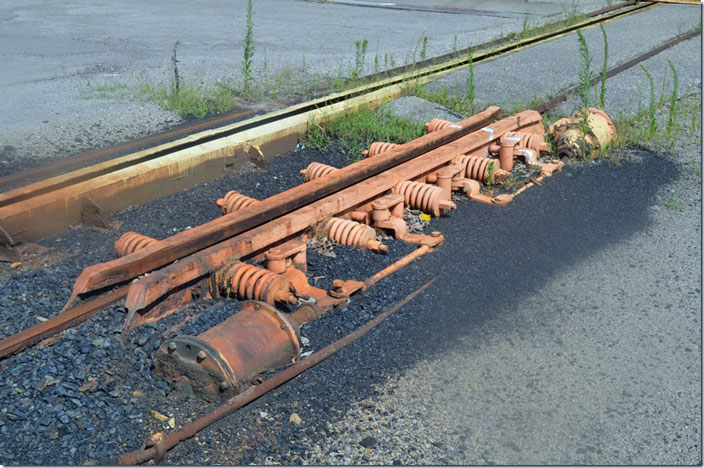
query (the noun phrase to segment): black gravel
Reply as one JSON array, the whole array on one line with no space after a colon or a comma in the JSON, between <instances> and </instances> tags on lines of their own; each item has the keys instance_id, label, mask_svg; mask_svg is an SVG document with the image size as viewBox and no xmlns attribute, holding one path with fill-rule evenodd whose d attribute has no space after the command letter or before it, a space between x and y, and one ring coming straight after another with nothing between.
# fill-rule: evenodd
<instances>
[{"instance_id":1,"label":"black gravel","mask_svg":"<svg viewBox=\"0 0 704 468\"><path fill-rule=\"evenodd\" d=\"M457 338L471 336L478 324L540 287L563 268L648 226L647 207L653 204L656 190L678 174L673 165L657 155L642 153L642 162L602 163L570 167L538 188L530 189L503 209L463 201L447 216L433 221L428 229L439 230L447 237L446 246L381 282L363 296L354 297L349 306L303 328L303 333L310 341L310 350L318 349L349 332L431 278L439 278L432 287L379 328L329 360L212 427L201 436L185 442L167 455L165 464L230 464L275 462L287 464L311 463L306 449L317 440L336 436L331 424L355 401L374 396L374 387L416 362L455 345ZM151 433L168 429L168 423L151 418L150 409L174 418L177 426L215 406L167 386L150 372L151 358L163 339L180 327L182 333L197 334L237 311L236 301L201 301L157 323L138 328L122 343L119 332L125 312L119 304L100 314L84 326L65 332L57 343L42 347L36 346L0 362L0 464L76 464L113 457L123 451L138 449ZM116 233L77 228L42 243L69 255L42 270L8 271L1 280L0 317L2 337L56 314L70 294L71 284L84 266L113 258L112 243L128 229L158 238L219 216L214 200L232 188L259 199L301 183L298 171L314 160L342 167L350 157L334 152L300 150L271 160L268 171L253 170L229 176L116 215L124 224ZM337 259L322 257L309 248L310 276L324 276L317 285L325 288L334 277L362 279L411 251L414 247L390 240L391 254L384 256L336 246ZM289 423L289 416L295 412L305 421L299 426Z\"/></svg>"}]
</instances>

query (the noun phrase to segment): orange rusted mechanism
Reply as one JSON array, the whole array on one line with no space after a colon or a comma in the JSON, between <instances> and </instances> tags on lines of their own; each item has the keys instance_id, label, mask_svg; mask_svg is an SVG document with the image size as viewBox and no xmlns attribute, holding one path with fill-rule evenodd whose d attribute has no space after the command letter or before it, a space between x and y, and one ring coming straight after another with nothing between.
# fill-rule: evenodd
<instances>
[{"instance_id":1,"label":"orange rusted mechanism","mask_svg":"<svg viewBox=\"0 0 704 468\"><path fill-rule=\"evenodd\" d=\"M239 311L221 323L197 336L179 336L164 343L155 354L154 360L155 372L172 380L187 379L197 394L211 401L232 396L250 385L254 377L263 372L283 366L297 359L300 347L298 336L298 325L289 314L284 314L267 303L256 301L244 301Z\"/></svg>"},{"instance_id":2,"label":"orange rusted mechanism","mask_svg":"<svg viewBox=\"0 0 704 468\"><path fill-rule=\"evenodd\" d=\"M457 123L437 118L435 118L430 121L424 124L424 127L427 133L435 132L449 127L452 128L453 125L457 125Z\"/></svg>"},{"instance_id":3,"label":"orange rusted mechanism","mask_svg":"<svg viewBox=\"0 0 704 468\"><path fill-rule=\"evenodd\" d=\"M368 150L364 150L362 154L365 158L373 157L373 156L395 148L400 145L392 143L386 142L373 142L370 146Z\"/></svg>"},{"instance_id":4,"label":"orange rusted mechanism","mask_svg":"<svg viewBox=\"0 0 704 468\"><path fill-rule=\"evenodd\" d=\"M228 192L224 197L216 201L217 206L221 209L223 215L248 207L260 201L247 196L233 190Z\"/></svg>"},{"instance_id":5,"label":"orange rusted mechanism","mask_svg":"<svg viewBox=\"0 0 704 468\"><path fill-rule=\"evenodd\" d=\"M215 273L214 280L220 293L226 296L234 296L240 299L247 299L263 301L273 305L277 302L297 303L297 299L292 292L292 287L289 281L285 278L264 268L259 267L242 262L234 262Z\"/></svg>"},{"instance_id":6,"label":"orange rusted mechanism","mask_svg":"<svg viewBox=\"0 0 704 468\"><path fill-rule=\"evenodd\" d=\"M451 193L437 186L418 182L404 181L394 187L392 192L403 195L405 204L414 209L420 210L436 217L441 216L442 211L446 211L457 207L451 200Z\"/></svg>"},{"instance_id":7,"label":"orange rusted mechanism","mask_svg":"<svg viewBox=\"0 0 704 468\"><path fill-rule=\"evenodd\" d=\"M596 158L604 147L616 138L617 133L616 126L608 114L597 108L589 108L587 112L587 124L589 129L585 135L584 129L583 114L577 113L568 119L564 118L557 121L549 128L548 132L552 137L555 144L555 153L558 158L583 158L587 157Z\"/></svg>"},{"instance_id":8,"label":"orange rusted mechanism","mask_svg":"<svg viewBox=\"0 0 704 468\"><path fill-rule=\"evenodd\" d=\"M376 231L371 227L352 220L331 217L323 222L318 230L318 235L326 237L340 244L381 253L388 253L388 247L382 243L376 240Z\"/></svg>"},{"instance_id":9,"label":"orange rusted mechanism","mask_svg":"<svg viewBox=\"0 0 704 468\"><path fill-rule=\"evenodd\" d=\"M158 241L156 239L133 232L129 231L124 234L115 242L114 246L118 257L128 255Z\"/></svg>"},{"instance_id":10,"label":"orange rusted mechanism","mask_svg":"<svg viewBox=\"0 0 704 468\"><path fill-rule=\"evenodd\" d=\"M507 175L507 172L499 168L499 161L488 157L462 155L457 158L456 162L464 167L464 177L482 182L486 182L489 177L489 165L493 163L493 177L495 178L494 183Z\"/></svg>"},{"instance_id":11,"label":"orange rusted mechanism","mask_svg":"<svg viewBox=\"0 0 704 468\"><path fill-rule=\"evenodd\" d=\"M316 162L311 162L306 169L300 171L300 174L304 176L305 181L308 182L321 177L325 176L338 170L338 169L332 166Z\"/></svg>"},{"instance_id":12,"label":"orange rusted mechanism","mask_svg":"<svg viewBox=\"0 0 704 468\"><path fill-rule=\"evenodd\" d=\"M547 143L543 134L532 133L528 132L508 132L504 138L516 137L520 138L518 145L520 148L524 148L532 150L537 154L542 153L548 153L551 151L550 147Z\"/></svg>"}]
</instances>

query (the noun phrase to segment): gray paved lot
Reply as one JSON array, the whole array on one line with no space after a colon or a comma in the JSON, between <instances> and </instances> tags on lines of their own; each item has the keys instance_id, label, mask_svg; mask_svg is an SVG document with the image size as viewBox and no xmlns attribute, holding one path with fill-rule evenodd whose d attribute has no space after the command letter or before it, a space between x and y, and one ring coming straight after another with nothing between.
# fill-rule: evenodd
<instances>
[{"instance_id":1,"label":"gray paved lot","mask_svg":"<svg viewBox=\"0 0 704 468\"><path fill-rule=\"evenodd\" d=\"M475 102L480 106L496 103L511 108L517 105L525 105L535 98L546 98L562 89L577 85L581 62L576 34L571 34L544 45L533 47L492 61L479 64L475 67ZM668 40L688 31L701 23L700 15L701 9L695 6L675 5L664 5L605 24L609 42L608 67L612 68L660 45ZM686 67L695 73L685 78L682 84L691 87L700 85L700 72L701 54L694 49L689 49L683 54L669 54L679 67ZM592 57L592 70L597 74L601 69L603 58L603 40L601 31L597 27L583 31ZM451 94L457 90L463 95L466 81L466 71L460 70L429 85L429 89L442 90L445 86ZM661 67L653 70L660 85ZM621 90L628 96L634 94L634 90ZM609 99L613 98L618 93L609 93ZM691 42L698 43L700 38Z\"/></svg>"},{"instance_id":2,"label":"gray paved lot","mask_svg":"<svg viewBox=\"0 0 704 468\"><path fill-rule=\"evenodd\" d=\"M189 84L213 84L219 81L240 78L245 18L245 1L208 0L195 3L186 0L145 2L134 0L120 2L9 0L0 3L0 102L0 174L17 171L23 167L95 147L109 145L164 129L181 121L179 117L150 102L128 102L116 99L126 90L109 88L126 84L128 91L143 82L169 84L171 77L171 54L174 41L180 40L178 55L181 74ZM284 69L300 70L305 62L307 71L334 76L347 73L355 56L355 40L369 40L366 71L373 71L373 56L379 54L382 69L385 54L393 55L396 66L411 61L414 49L419 58L421 36L428 36L427 57L452 51L455 41L458 47L480 43L507 32L522 30L522 18L396 10L294 0L270 0L255 2L255 73L262 75L265 55L270 76ZM501 3L501 11L538 11L530 20L537 23L555 18L544 16L562 10L563 0L536 3L512 0ZM603 6L602 1L575 2L576 9L587 12ZM482 2L466 2L483 9ZM426 5L446 3L429 0Z\"/></svg>"}]
</instances>

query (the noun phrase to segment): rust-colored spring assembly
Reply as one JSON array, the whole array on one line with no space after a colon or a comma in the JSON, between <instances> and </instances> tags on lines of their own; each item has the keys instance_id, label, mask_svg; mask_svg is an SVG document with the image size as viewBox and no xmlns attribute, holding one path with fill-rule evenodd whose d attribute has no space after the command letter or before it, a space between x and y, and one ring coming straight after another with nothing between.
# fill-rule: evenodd
<instances>
[{"instance_id":1,"label":"rust-colored spring assembly","mask_svg":"<svg viewBox=\"0 0 704 468\"><path fill-rule=\"evenodd\" d=\"M352 220L348 220L332 217L322 223L319 235L323 235L340 244L382 253L388 252L388 247L380 242L376 240L376 231L371 227Z\"/></svg>"},{"instance_id":2,"label":"rust-colored spring assembly","mask_svg":"<svg viewBox=\"0 0 704 468\"><path fill-rule=\"evenodd\" d=\"M437 217L441 216L441 210L446 210L453 209L457 206L451 201L449 192L437 186L418 182L405 181L396 185L392 190L393 193L402 194L404 197L404 203L414 209L417 209Z\"/></svg>"},{"instance_id":3,"label":"rust-colored spring assembly","mask_svg":"<svg viewBox=\"0 0 704 468\"><path fill-rule=\"evenodd\" d=\"M273 305L276 302L297 303L297 298L291 293L292 287L287 279L266 269L242 262L236 262L221 269L217 274L215 280L222 293L227 296L235 296L239 299L259 300Z\"/></svg>"},{"instance_id":4,"label":"rust-colored spring assembly","mask_svg":"<svg viewBox=\"0 0 704 468\"><path fill-rule=\"evenodd\" d=\"M157 241L156 239L133 232L126 232L115 242L114 246L119 258L130 254L142 249L147 246Z\"/></svg>"},{"instance_id":5,"label":"rust-colored spring assembly","mask_svg":"<svg viewBox=\"0 0 704 468\"><path fill-rule=\"evenodd\" d=\"M335 167L320 163L316 162L313 162L308 165L306 169L300 171L300 174L303 175L306 182L325 176L337 170Z\"/></svg>"},{"instance_id":6,"label":"rust-colored spring assembly","mask_svg":"<svg viewBox=\"0 0 704 468\"><path fill-rule=\"evenodd\" d=\"M447 126L455 125L455 122L448 121L443 119L435 118L430 121L424 124L424 127L427 133L431 133L449 127Z\"/></svg>"},{"instance_id":7,"label":"rust-colored spring assembly","mask_svg":"<svg viewBox=\"0 0 704 468\"><path fill-rule=\"evenodd\" d=\"M505 172L499 168L499 162L495 159L479 156L465 155L461 155L456 158L456 163L461 164L465 166L465 177L471 179L483 182L487 182L489 175L489 164L494 161L494 169L493 173L495 177L500 176L505 174Z\"/></svg>"},{"instance_id":8,"label":"rust-colored spring assembly","mask_svg":"<svg viewBox=\"0 0 704 468\"><path fill-rule=\"evenodd\" d=\"M370 146L368 150L364 150L362 154L365 158L369 158L386 151L390 150L399 146L400 145L388 142L373 142Z\"/></svg>"},{"instance_id":9,"label":"rust-colored spring assembly","mask_svg":"<svg viewBox=\"0 0 704 468\"><path fill-rule=\"evenodd\" d=\"M546 142L544 136L536 133L520 132L509 132L502 138L515 137L519 137L520 140L517 146L520 148L526 148L532 150L538 154L541 152L545 153L550 151L550 147Z\"/></svg>"},{"instance_id":10,"label":"rust-colored spring assembly","mask_svg":"<svg viewBox=\"0 0 704 468\"><path fill-rule=\"evenodd\" d=\"M223 214L227 214L247 207L259 201L255 199L242 194L233 190L228 192L224 197L216 201L217 206L220 207Z\"/></svg>"}]
</instances>

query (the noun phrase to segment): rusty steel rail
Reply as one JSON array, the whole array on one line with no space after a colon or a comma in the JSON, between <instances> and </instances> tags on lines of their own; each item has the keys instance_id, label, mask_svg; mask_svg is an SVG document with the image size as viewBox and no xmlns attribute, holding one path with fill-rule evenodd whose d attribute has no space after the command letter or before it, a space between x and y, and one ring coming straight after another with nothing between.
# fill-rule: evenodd
<instances>
[{"instance_id":1,"label":"rusty steel rail","mask_svg":"<svg viewBox=\"0 0 704 468\"><path fill-rule=\"evenodd\" d=\"M66 307L64 311L44 322L39 323L10 336L0 340L0 358L16 353L40 340L84 322L97 313L102 311L113 304L126 297L128 288L126 285L73 307Z\"/></svg>"},{"instance_id":2,"label":"rusty steel rail","mask_svg":"<svg viewBox=\"0 0 704 468\"><path fill-rule=\"evenodd\" d=\"M192 437L205 428L283 384L330 357L361 338L374 328L406 305L436 280L433 278L388 309L347 335L285 369L258 385L251 386L246 390L233 397L209 413L184 425L176 431L166 435L153 446L147 449L122 454L116 459L118 465L134 465L141 464L153 459L158 465L166 452L174 447L179 443Z\"/></svg>"}]
</instances>

